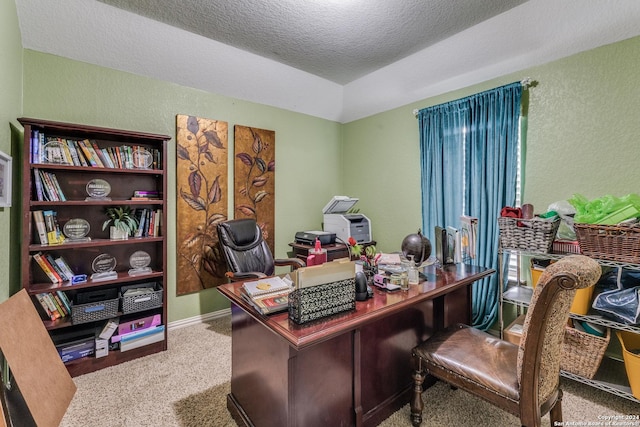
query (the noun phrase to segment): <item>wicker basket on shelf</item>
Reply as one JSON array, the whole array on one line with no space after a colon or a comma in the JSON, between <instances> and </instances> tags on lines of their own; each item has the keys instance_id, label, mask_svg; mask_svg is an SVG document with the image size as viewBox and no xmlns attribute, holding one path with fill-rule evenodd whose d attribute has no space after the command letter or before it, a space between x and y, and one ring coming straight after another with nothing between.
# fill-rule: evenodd
<instances>
[{"instance_id":1,"label":"wicker basket on shelf","mask_svg":"<svg viewBox=\"0 0 640 427\"><path fill-rule=\"evenodd\" d=\"M574 223L574 229L583 254L589 256L599 259L629 263L640 263L640 224L626 225L603 225L580 223Z\"/></svg>"},{"instance_id":2,"label":"wicker basket on shelf","mask_svg":"<svg viewBox=\"0 0 640 427\"><path fill-rule=\"evenodd\" d=\"M610 340L610 329L606 328L605 336L601 337L566 326L563 345L563 352L561 360L561 370L589 379L594 377L602 361L605 352Z\"/></svg>"},{"instance_id":3,"label":"wicker basket on shelf","mask_svg":"<svg viewBox=\"0 0 640 427\"><path fill-rule=\"evenodd\" d=\"M546 253L550 251L560 223L559 217L552 221L537 219L526 220L521 218L499 217L498 222L500 233L500 244L503 249L510 249L533 252Z\"/></svg>"}]
</instances>

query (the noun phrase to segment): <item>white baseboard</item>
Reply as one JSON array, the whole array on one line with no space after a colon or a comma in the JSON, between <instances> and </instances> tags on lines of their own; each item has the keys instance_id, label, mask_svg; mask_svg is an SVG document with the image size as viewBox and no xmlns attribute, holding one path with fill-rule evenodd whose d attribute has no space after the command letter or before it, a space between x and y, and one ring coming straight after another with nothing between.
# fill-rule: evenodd
<instances>
[{"instance_id":1,"label":"white baseboard","mask_svg":"<svg viewBox=\"0 0 640 427\"><path fill-rule=\"evenodd\" d=\"M177 329L185 327L192 326L196 324L205 322L213 319L220 318L226 316L230 316L231 312L231 308L225 309L196 316L171 322L167 326L168 330Z\"/></svg>"}]
</instances>

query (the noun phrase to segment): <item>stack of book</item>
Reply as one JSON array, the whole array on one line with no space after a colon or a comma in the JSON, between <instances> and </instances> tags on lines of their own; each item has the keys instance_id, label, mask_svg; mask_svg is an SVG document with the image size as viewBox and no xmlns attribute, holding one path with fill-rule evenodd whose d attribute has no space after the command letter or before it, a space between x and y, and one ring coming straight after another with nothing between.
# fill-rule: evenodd
<instances>
[{"instance_id":1,"label":"stack of book","mask_svg":"<svg viewBox=\"0 0 640 427\"><path fill-rule=\"evenodd\" d=\"M56 291L55 293L42 293L35 295L45 313L50 320L54 320L66 317L71 315L71 308L72 304L64 292L60 291Z\"/></svg>"},{"instance_id":2,"label":"stack of book","mask_svg":"<svg viewBox=\"0 0 640 427\"><path fill-rule=\"evenodd\" d=\"M110 337L112 344L119 343L120 351L126 351L164 340L165 327L161 322L161 315L154 315L118 324L118 333Z\"/></svg>"},{"instance_id":3,"label":"stack of book","mask_svg":"<svg viewBox=\"0 0 640 427\"><path fill-rule=\"evenodd\" d=\"M156 209L144 208L135 210L135 215L138 221L138 228L135 233L135 237L158 237L161 233L161 229L162 209Z\"/></svg>"},{"instance_id":4,"label":"stack of book","mask_svg":"<svg viewBox=\"0 0 640 427\"><path fill-rule=\"evenodd\" d=\"M269 314L288 310L288 295L293 289L292 283L289 278L273 277L269 277L255 281L245 282L241 290L241 296L258 311L263 314Z\"/></svg>"},{"instance_id":5,"label":"stack of book","mask_svg":"<svg viewBox=\"0 0 640 427\"><path fill-rule=\"evenodd\" d=\"M41 251L32 255L34 260L51 281L54 284L70 281L74 278L75 274L69 265L63 257L55 257L49 253L43 254Z\"/></svg>"},{"instance_id":6,"label":"stack of book","mask_svg":"<svg viewBox=\"0 0 640 427\"><path fill-rule=\"evenodd\" d=\"M65 201L67 200L55 174L37 169L33 169L36 195L38 201Z\"/></svg>"}]
</instances>

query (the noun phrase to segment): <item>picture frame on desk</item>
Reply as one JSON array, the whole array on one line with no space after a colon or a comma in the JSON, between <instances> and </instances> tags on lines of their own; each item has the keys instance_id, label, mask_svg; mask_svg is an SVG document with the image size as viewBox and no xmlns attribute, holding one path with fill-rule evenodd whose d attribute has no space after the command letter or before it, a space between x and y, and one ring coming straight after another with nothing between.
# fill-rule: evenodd
<instances>
[{"instance_id":1,"label":"picture frame on desk","mask_svg":"<svg viewBox=\"0 0 640 427\"><path fill-rule=\"evenodd\" d=\"M11 207L11 194L12 184L11 180L12 174L12 157L1 151L0 152L0 207Z\"/></svg>"}]
</instances>

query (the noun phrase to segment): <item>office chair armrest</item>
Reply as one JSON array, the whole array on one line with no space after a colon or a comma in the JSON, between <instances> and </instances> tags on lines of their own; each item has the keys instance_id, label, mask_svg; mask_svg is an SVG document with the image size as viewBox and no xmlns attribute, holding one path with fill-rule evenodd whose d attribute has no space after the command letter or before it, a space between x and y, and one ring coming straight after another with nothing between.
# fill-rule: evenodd
<instances>
[{"instance_id":1,"label":"office chair armrest","mask_svg":"<svg viewBox=\"0 0 640 427\"><path fill-rule=\"evenodd\" d=\"M274 259L274 264L277 266L290 266L292 271L302 267L306 266L305 262L298 258L285 258L281 259Z\"/></svg>"},{"instance_id":2,"label":"office chair armrest","mask_svg":"<svg viewBox=\"0 0 640 427\"><path fill-rule=\"evenodd\" d=\"M239 272L235 273L230 271L225 273L225 276L232 281L244 281L252 279L257 279L267 277L267 275L261 272L253 271L255 272Z\"/></svg>"}]
</instances>

